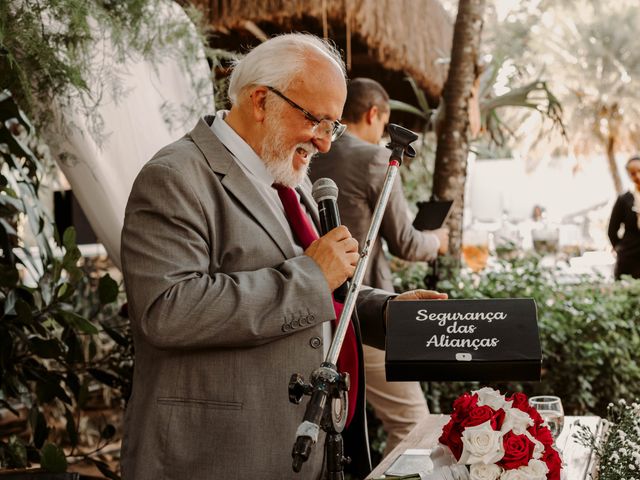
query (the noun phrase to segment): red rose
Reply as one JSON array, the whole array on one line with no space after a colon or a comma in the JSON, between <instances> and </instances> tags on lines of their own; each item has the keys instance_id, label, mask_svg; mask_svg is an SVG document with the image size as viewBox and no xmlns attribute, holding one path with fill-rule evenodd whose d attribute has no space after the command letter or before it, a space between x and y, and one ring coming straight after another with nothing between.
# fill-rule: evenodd
<instances>
[{"instance_id":1,"label":"red rose","mask_svg":"<svg viewBox=\"0 0 640 480\"><path fill-rule=\"evenodd\" d=\"M506 415L505 411L501 408L496 411L492 420L492 426L495 430L499 430L501 429Z\"/></svg>"},{"instance_id":2,"label":"red rose","mask_svg":"<svg viewBox=\"0 0 640 480\"><path fill-rule=\"evenodd\" d=\"M554 441L550 430L548 427L540 425L536 426L533 426L528 429L529 433L531 433L534 437L537 440L546 446L552 446Z\"/></svg>"},{"instance_id":3,"label":"red rose","mask_svg":"<svg viewBox=\"0 0 640 480\"><path fill-rule=\"evenodd\" d=\"M454 421L459 422L463 420L468 416L468 412L477 405L478 398L477 394L471 395L469 393L465 393L454 401L453 406L453 412L451 416Z\"/></svg>"},{"instance_id":4,"label":"red rose","mask_svg":"<svg viewBox=\"0 0 640 480\"><path fill-rule=\"evenodd\" d=\"M512 401L512 407L517 408L528 413L529 405L527 397L524 393L519 392L513 394L510 398L508 397L505 399L508 401Z\"/></svg>"},{"instance_id":5,"label":"red rose","mask_svg":"<svg viewBox=\"0 0 640 480\"><path fill-rule=\"evenodd\" d=\"M491 426L494 430L498 430L501 428L505 415L504 409L499 409L495 411L490 407L486 405L481 406L477 406L468 411L467 416L460 423L461 427L467 427L476 426L484 423L487 421L491 421Z\"/></svg>"},{"instance_id":6,"label":"red rose","mask_svg":"<svg viewBox=\"0 0 640 480\"><path fill-rule=\"evenodd\" d=\"M541 460L545 462L550 472L547 475L547 480L560 480L560 471L562 467L562 462L559 453L554 449L550 446L546 446L545 450L543 453Z\"/></svg>"},{"instance_id":7,"label":"red rose","mask_svg":"<svg viewBox=\"0 0 640 480\"><path fill-rule=\"evenodd\" d=\"M449 447L449 448L457 460L459 459L463 450L462 434L457 423L451 420L443 427L442 433L439 439L439 442Z\"/></svg>"},{"instance_id":8,"label":"red rose","mask_svg":"<svg viewBox=\"0 0 640 480\"><path fill-rule=\"evenodd\" d=\"M538 427L543 423L544 423L544 421L537 410L537 409L533 407L529 407L528 410L525 410L534 421L535 426Z\"/></svg>"},{"instance_id":9,"label":"red rose","mask_svg":"<svg viewBox=\"0 0 640 480\"><path fill-rule=\"evenodd\" d=\"M497 464L508 470L515 469L528 465L529 461L532 457L535 445L526 435L516 435L511 431L510 431L504 435L503 442L505 453L503 457Z\"/></svg>"},{"instance_id":10,"label":"red rose","mask_svg":"<svg viewBox=\"0 0 640 480\"><path fill-rule=\"evenodd\" d=\"M462 418L461 425L462 427L466 427L479 425L483 423L492 419L495 413L495 411L489 406L484 405L482 406L477 406L469 410L467 414L463 420ZM493 424L491 428L495 428Z\"/></svg>"}]
</instances>

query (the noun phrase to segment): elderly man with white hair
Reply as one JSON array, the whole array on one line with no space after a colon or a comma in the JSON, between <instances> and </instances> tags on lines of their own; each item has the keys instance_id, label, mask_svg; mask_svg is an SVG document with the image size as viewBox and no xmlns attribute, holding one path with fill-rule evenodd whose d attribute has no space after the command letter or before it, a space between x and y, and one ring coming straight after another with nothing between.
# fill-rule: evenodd
<instances>
[{"instance_id":1,"label":"elderly man with white hair","mask_svg":"<svg viewBox=\"0 0 640 480\"><path fill-rule=\"evenodd\" d=\"M327 43L311 35L293 34L276 37L261 44L236 65L229 86L232 109L201 119L190 133L159 151L144 167L135 182L128 202L122 237L122 261L135 345L134 389L126 412L121 469L125 480L258 478L262 479L321 478L323 458L323 435L300 475L292 472L291 450L305 407L289 404L287 386L291 373L309 374L322 363L331 340L332 323L343 306L332 299L332 292L353 274L358 258L358 245L344 226L319 237L316 207L311 199L307 169L314 153L325 152L344 128L339 122L346 94L345 68L339 54ZM359 475L365 475L370 467L366 438L359 324L354 318L346 336L337 368L352 375L345 446ZM356 305L359 322L366 325L364 341L378 347L384 347L384 309L392 294L363 286ZM401 294L400 299L443 298L437 292L417 291Z\"/></svg>"}]
</instances>

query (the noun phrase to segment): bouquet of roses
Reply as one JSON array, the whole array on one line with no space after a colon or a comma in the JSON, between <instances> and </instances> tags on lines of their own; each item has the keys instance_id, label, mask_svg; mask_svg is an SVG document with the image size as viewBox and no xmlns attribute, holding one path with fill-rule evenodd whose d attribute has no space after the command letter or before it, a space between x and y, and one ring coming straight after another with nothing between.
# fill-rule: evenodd
<instances>
[{"instance_id":1,"label":"bouquet of roses","mask_svg":"<svg viewBox=\"0 0 640 480\"><path fill-rule=\"evenodd\" d=\"M454 401L451 419L444 427L439 442L448 447L460 464L468 465L471 480L560 480L561 459L558 453L553 447L553 439L550 431L535 408L529 406L527 396L521 393L516 393L506 398L499 391L486 387L479 390L464 394Z\"/></svg>"}]
</instances>

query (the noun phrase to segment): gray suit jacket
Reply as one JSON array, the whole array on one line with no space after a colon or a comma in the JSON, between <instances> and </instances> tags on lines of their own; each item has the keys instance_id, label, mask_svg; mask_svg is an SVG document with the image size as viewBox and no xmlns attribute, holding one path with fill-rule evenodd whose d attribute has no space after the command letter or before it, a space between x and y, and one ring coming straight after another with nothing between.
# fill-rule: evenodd
<instances>
[{"instance_id":1,"label":"gray suit jacket","mask_svg":"<svg viewBox=\"0 0 640 480\"><path fill-rule=\"evenodd\" d=\"M122 261L135 344L134 391L127 407L122 452L122 468L124 480L285 479L316 478L320 470L324 445L320 442L299 476L292 474L291 450L306 402L297 407L288 402L287 384L294 371L307 375L322 363L322 323L335 318L329 290L318 265L308 256L294 257L293 248L281 226L244 173L210 129L211 116L200 121L189 134L158 152L137 177L128 202L122 237ZM357 306L361 321L367 324L367 343L383 346L382 310L389 293L363 288ZM309 201L309 182L302 189L303 200Z\"/></svg>"},{"instance_id":2,"label":"gray suit jacket","mask_svg":"<svg viewBox=\"0 0 640 480\"><path fill-rule=\"evenodd\" d=\"M364 141L346 133L333 143L329 152L318 156L311 165L310 176L313 181L325 177L333 179L339 188L338 205L342 224L346 225L362 246L371 223L374 209L383 186L390 155L390 150ZM435 235L417 230L413 228L399 176L397 176L381 224L378 237L373 245L363 283L375 287L393 291L392 275L389 264L384 254L380 237L385 239L390 253L402 259L410 261L419 261L430 260L436 257L438 245Z\"/></svg>"}]
</instances>

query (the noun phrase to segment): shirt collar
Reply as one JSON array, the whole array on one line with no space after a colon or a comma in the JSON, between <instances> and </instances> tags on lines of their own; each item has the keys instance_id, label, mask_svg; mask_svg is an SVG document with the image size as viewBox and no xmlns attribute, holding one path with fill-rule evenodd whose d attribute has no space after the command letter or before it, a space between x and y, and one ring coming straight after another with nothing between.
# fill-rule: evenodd
<instances>
[{"instance_id":1,"label":"shirt collar","mask_svg":"<svg viewBox=\"0 0 640 480\"><path fill-rule=\"evenodd\" d=\"M262 159L256 153L233 129L225 120L228 110L218 110L216 114L214 121L212 122L211 129L221 142L230 152L245 171L267 186L271 186L274 182L273 176L268 172Z\"/></svg>"}]
</instances>

